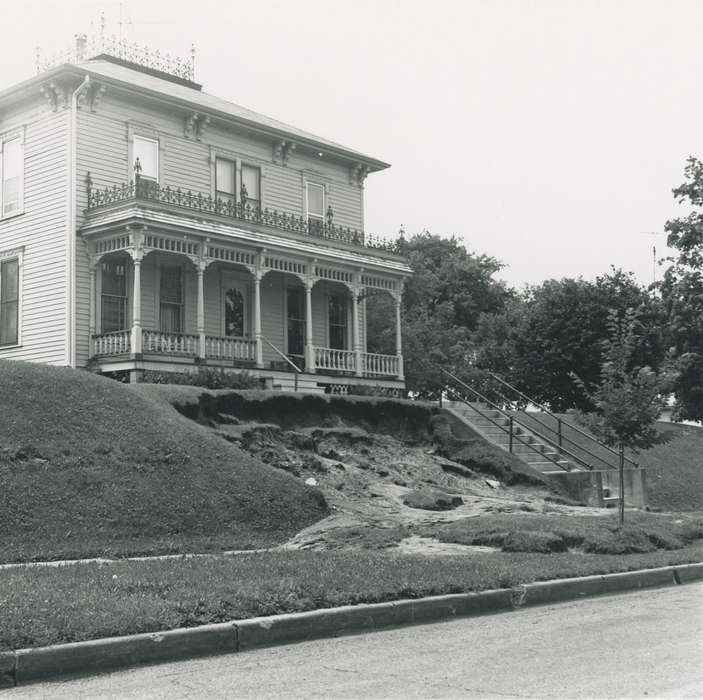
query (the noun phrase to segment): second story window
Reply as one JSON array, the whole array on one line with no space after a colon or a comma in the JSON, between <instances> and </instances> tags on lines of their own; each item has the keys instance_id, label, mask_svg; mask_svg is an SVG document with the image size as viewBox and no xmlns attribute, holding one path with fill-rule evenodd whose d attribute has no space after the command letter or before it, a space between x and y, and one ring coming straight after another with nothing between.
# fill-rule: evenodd
<instances>
[{"instance_id":1,"label":"second story window","mask_svg":"<svg viewBox=\"0 0 703 700\"><path fill-rule=\"evenodd\" d=\"M243 163L242 168L242 182L240 195L242 204L250 206L253 210L261 206L260 181L261 173L260 168Z\"/></svg>"},{"instance_id":2,"label":"second story window","mask_svg":"<svg viewBox=\"0 0 703 700\"><path fill-rule=\"evenodd\" d=\"M18 137L0 140L0 201L1 205L0 216L9 216L21 212L23 208L23 181L24 159L22 139Z\"/></svg>"},{"instance_id":3,"label":"second story window","mask_svg":"<svg viewBox=\"0 0 703 700\"><path fill-rule=\"evenodd\" d=\"M324 209L325 191L323 185L308 182L306 185L306 206L309 232L313 233L321 231L324 227L324 217L325 207Z\"/></svg>"},{"instance_id":4,"label":"second story window","mask_svg":"<svg viewBox=\"0 0 703 700\"><path fill-rule=\"evenodd\" d=\"M224 158L216 158L215 173L215 194L216 200L220 200L226 206L235 204L235 162Z\"/></svg>"},{"instance_id":5,"label":"second story window","mask_svg":"<svg viewBox=\"0 0 703 700\"><path fill-rule=\"evenodd\" d=\"M141 179L149 180L154 182L158 182L159 164L159 144L158 140L141 137L135 135L133 138L133 159L135 168L135 172L139 172ZM136 166L137 160L139 161L139 167Z\"/></svg>"}]
</instances>

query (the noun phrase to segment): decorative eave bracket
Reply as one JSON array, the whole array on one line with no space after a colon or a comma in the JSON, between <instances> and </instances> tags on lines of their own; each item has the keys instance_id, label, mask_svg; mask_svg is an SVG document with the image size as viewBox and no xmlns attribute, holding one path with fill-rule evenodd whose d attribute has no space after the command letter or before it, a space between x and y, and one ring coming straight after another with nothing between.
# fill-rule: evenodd
<instances>
[{"instance_id":1,"label":"decorative eave bracket","mask_svg":"<svg viewBox=\"0 0 703 700\"><path fill-rule=\"evenodd\" d=\"M370 167L359 162L351 166L349 180L350 184L360 186L358 187L363 187L366 178L370 171Z\"/></svg>"},{"instance_id":2,"label":"decorative eave bracket","mask_svg":"<svg viewBox=\"0 0 703 700\"><path fill-rule=\"evenodd\" d=\"M198 141L202 140L206 128L210 123L211 120L209 116L194 112L186 116L184 131L185 138L194 139Z\"/></svg>"},{"instance_id":3,"label":"decorative eave bracket","mask_svg":"<svg viewBox=\"0 0 703 700\"><path fill-rule=\"evenodd\" d=\"M289 141L282 140L274 143L272 157L273 162L285 167L288 163L292 152L296 149L296 143Z\"/></svg>"}]
</instances>

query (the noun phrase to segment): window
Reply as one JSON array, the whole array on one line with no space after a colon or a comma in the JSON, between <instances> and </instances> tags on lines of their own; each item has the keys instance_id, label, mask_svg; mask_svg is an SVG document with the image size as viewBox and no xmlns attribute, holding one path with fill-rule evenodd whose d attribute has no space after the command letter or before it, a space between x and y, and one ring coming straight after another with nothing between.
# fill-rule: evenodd
<instances>
[{"instance_id":1,"label":"window","mask_svg":"<svg viewBox=\"0 0 703 700\"><path fill-rule=\"evenodd\" d=\"M243 205L247 204L253 209L258 209L261 205L260 180L260 168L244 164L243 163L242 168L241 200Z\"/></svg>"},{"instance_id":2,"label":"window","mask_svg":"<svg viewBox=\"0 0 703 700\"><path fill-rule=\"evenodd\" d=\"M235 162L233 161L221 158L216 158L215 167L215 196L216 200L221 200L223 204L233 206L235 203Z\"/></svg>"},{"instance_id":3,"label":"window","mask_svg":"<svg viewBox=\"0 0 703 700\"><path fill-rule=\"evenodd\" d=\"M141 169L139 173L141 178L157 182L159 170L159 143L157 140L140 137L135 135L133 138L133 166L135 165L138 158Z\"/></svg>"},{"instance_id":4,"label":"window","mask_svg":"<svg viewBox=\"0 0 703 700\"><path fill-rule=\"evenodd\" d=\"M347 345L347 297L342 293L329 294L328 301L329 337L329 347L333 349L345 350Z\"/></svg>"},{"instance_id":5,"label":"window","mask_svg":"<svg viewBox=\"0 0 703 700\"><path fill-rule=\"evenodd\" d=\"M244 310L245 308L244 297L241 291L236 288L229 288L225 293L225 336L243 337L245 324Z\"/></svg>"},{"instance_id":6,"label":"window","mask_svg":"<svg viewBox=\"0 0 703 700\"><path fill-rule=\"evenodd\" d=\"M104 260L101 264L101 333L107 333L125 330L128 324L127 319L127 288L126 275L127 271L126 258L121 257Z\"/></svg>"},{"instance_id":7,"label":"window","mask_svg":"<svg viewBox=\"0 0 703 700\"><path fill-rule=\"evenodd\" d=\"M19 258L0 260L0 346L7 345L17 345L19 341L19 281L20 265Z\"/></svg>"},{"instance_id":8,"label":"window","mask_svg":"<svg viewBox=\"0 0 703 700\"><path fill-rule=\"evenodd\" d=\"M301 357L304 353L305 335L305 297L304 290L300 287L288 287L287 292L287 349L289 355Z\"/></svg>"},{"instance_id":9,"label":"window","mask_svg":"<svg viewBox=\"0 0 703 700\"><path fill-rule=\"evenodd\" d=\"M3 217L22 212L23 207L23 180L24 160L22 139L17 137L0 140L0 198L1 206L0 213Z\"/></svg>"},{"instance_id":10,"label":"window","mask_svg":"<svg viewBox=\"0 0 703 700\"><path fill-rule=\"evenodd\" d=\"M183 326L183 291L182 268L175 266L162 266L160 272L160 330L169 333L181 333Z\"/></svg>"},{"instance_id":11,"label":"window","mask_svg":"<svg viewBox=\"0 0 703 700\"><path fill-rule=\"evenodd\" d=\"M311 233L321 232L324 226L324 187L321 185L307 182L306 187L306 203L308 222L308 228Z\"/></svg>"}]
</instances>

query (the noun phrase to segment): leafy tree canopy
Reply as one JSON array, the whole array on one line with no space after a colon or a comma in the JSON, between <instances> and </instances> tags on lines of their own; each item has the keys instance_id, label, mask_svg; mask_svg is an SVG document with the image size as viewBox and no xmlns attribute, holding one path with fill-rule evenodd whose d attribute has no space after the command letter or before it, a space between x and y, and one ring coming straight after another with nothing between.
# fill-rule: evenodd
<instances>
[{"instance_id":1,"label":"leafy tree canopy","mask_svg":"<svg viewBox=\"0 0 703 700\"><path fill-rule=\"evenodd\" d=\"M482 314L501 311L510 294L504 284L491 278L503 266L493 257L469 253L456 237L446 238L424 232L411 237L403 246L414 273L406 282L403 298L403 350L407 388L425 397L435 396L440 384L438 365L457 370L467 366L471 355L471 334ZM370 352L395 353L392 302L386 294L367 299L368 347Z\"/></svg>"},{"instance_id":2,"label":"leafy tree canopy","mask_svg":"<svg viewBox=\"0 0 703 700\"><path fill-rule=\"evenodd\" d=\"M685 171L686 181L672 192L680 203L687 203L695 209L686 216L668 221L664 227L668 234L667 245L677 251L677 256L669 259L670 265L665 272L659 287L667 316L673 362L678 374L673 386L676 401L675 418L703 421L703 163L694 157L688 159Z\"/></svg>"},{"instance_id":3,"label":"leafy tree canopy","mask_svg":"<svg viewBox=\"0 0 703 700\"><path fill-rule=\"evenodd\" d=\"M632 354L632 363L658 367L664 357L664 343L661 330L662 313L657 301L627 273L614 268L610 274L599 277L593 282L577 279L548 280L540 285L526 288L520 296L509 301L500 313L482 315L473 338L477 350L476 359L478 365L501 375L526 394L558 411L574 408L588 410L592 409L588 397L573 384L570 374L575 373L591 386L598 381L603 355L603 342L608 336L608 320L611 310L622 312L629 307L638 309L642 330Z\"/></svg>"}]
</instances>

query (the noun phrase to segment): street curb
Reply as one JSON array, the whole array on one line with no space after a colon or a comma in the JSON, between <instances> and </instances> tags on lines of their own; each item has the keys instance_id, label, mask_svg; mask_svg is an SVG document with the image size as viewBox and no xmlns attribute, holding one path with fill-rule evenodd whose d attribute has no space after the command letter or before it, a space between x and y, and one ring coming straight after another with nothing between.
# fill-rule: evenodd
<instances>
[{"instance_id":1,"label":"street curb","mask_svg":"<svg viewBox=\"0 0 703 700\"><path fill-rule=\"evenodd\" d=\"M0 653L0 688L65 676L109 671L128 666L179 660L199 656L238 652L288 643L449 619L515 610L527 606L544 604L630 590L680 584L703 579L703 562L660 568L532 583L511 588L341 607L243 620L168 631L108 638Z\"/></svg>"},{"instance_id":2,"label":"street curb","mask_svg":"<svg viewBox=\"0 0 703 700\"><path fill-rule=\"evenodd\" d=\"M675 567L663 567L654 569L556 580L532 583L515 587L515 607L541 604L636 589L676 584Z\"/></svg>"}]
</instances>

